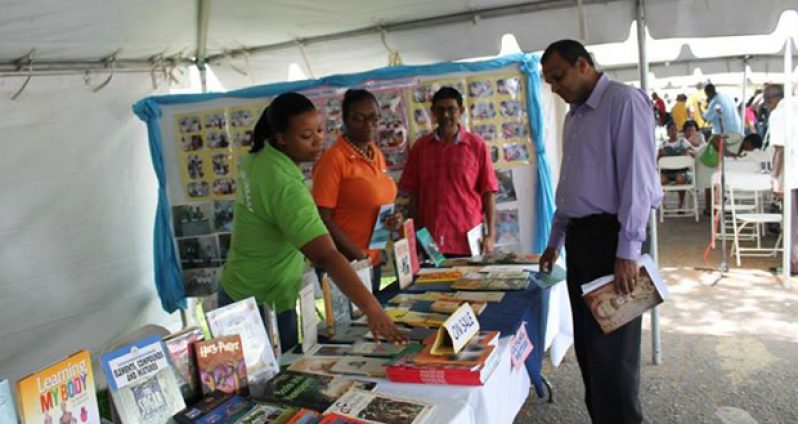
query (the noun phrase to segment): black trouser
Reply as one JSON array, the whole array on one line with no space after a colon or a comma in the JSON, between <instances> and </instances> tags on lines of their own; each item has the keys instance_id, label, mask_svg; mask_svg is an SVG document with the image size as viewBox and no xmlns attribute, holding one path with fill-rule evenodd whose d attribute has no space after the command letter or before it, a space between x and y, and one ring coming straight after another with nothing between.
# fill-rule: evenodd
<instances>
[{"instance_id":1,"label":"black trouser","mask_svg":"<svg viewBox=\"0 0 798 424\"><path fill-rule=\"evenodd\" d=\"M588 411L593 423L606 424L641 423L642 417L639 398L641 331L641 318L636 319L608 335L604 335L582 298L581 285L602 276L614 273L619 226L616 215L603 214L577 219L571 219L567 229L566 242L567 281L572 311L575 349L585 388L585 399Z\"/></svg>"}]
</instances>

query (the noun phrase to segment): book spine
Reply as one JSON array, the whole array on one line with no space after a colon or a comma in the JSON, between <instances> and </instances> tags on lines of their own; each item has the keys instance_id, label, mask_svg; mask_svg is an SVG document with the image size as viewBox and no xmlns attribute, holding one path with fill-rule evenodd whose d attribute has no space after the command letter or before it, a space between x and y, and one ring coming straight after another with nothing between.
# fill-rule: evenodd
<instances>
[{"instance_id":1,"label":"book spine","mask_svg":"<svg viewBox=\"0 0 798 424\"><path fill-rule=\"evenodd\" d=\"M422 369L406 367L387 367L386 374L390 381L408 383L436 384L445 385L458 385L479 386L483 384L480 380L480 372L461 372L444 369Z\"/></svg>"}]
</instances>

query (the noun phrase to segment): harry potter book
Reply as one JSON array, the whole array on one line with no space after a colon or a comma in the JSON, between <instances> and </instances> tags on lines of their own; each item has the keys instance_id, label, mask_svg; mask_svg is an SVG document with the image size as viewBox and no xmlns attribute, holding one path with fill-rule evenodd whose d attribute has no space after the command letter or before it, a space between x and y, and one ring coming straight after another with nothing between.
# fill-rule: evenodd
<instances>
[{"instance_id":1,"label":"harry potter book","mask_svg":"<svg viewBox=\"0 0 798 424\"><path fill-rule=\"evenodd\" d=\"M203 393L207 394L218 390L228 393L234 393L245 396L249 393L247 379L247 374L241 339L238 335L214 338L208 341L200 341L195 343L197 363Z\"/></svg>"}]
</instances>

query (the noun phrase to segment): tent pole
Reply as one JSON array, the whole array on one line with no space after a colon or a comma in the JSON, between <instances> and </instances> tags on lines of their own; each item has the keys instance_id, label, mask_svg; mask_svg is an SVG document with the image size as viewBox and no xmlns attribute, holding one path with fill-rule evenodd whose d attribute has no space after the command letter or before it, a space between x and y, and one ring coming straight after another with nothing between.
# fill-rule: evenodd
<instances>
[{"instance_id":1,"label":"tent pole","mask_svg":"<svg viewBox=\"0 0 798 424\"><path fill-rule=\"evenodd\" d=\"M648 75L649 71L646 48L646 29L645 6L645 0L636 0L636 6L637 38L639 62L640 82L640 87L648 96ZM652 342L652 360L654 364L661 364L661 346L658 308L653 308L650 314L651 320ZM650 253L655 264L658 264L658 242L656 212L652 210L649 219L649 229Z\"/></svg>"},{"instance_id":2,"label":"tent pole","mask_svg":"<svg viewBox=\"0 0 798 424\"><path fill-rule=\"evenodd\" d=\"M742 124L740 127L742 136L746 135L745 134L745 126L746 108L747 86L748 72L747 74L749 57L744 55L743 60L743 68L742 91L741 95L740 116L740 121Z\"/></svg>"},{"instance_id":3,"label":"tent pole","mask_svg":"<svg viewBox=\"0 0 798 424\"><path fill-rule=\"evenodd\" d=\"M198 0L198 18L196 63L199 73L202 93L206 93L207 91L206 66L207 58L207 40L209 17L210 0Z\"/></svg>"},{"instance_id":4,"label":"tent pole","mask_svg":"<svg viewBox=\"0 0 798 424\"><path fill-rule=\"evenodd\" d=\"M792 227L791 217L795 213L792 209L794 192L798 191L798 187L791 186L792 173L797 171L790 166L796 161L793 157L791 145L795 143L796 134L789 134L795 126L790 124L790 119L783 119L785 127L784 132L785 136L782 160L783 196L782 245L783 243L782 259L783 285L787 288L791 288L791 271L790 267L792 254L792 233L797 230ZM782 108L789 117L792 113L793 91L792 77L793 79L792 44L793 40L792 36L788 34L785 48L784 59L784 95Z\"/></svg>"}]
</instances>

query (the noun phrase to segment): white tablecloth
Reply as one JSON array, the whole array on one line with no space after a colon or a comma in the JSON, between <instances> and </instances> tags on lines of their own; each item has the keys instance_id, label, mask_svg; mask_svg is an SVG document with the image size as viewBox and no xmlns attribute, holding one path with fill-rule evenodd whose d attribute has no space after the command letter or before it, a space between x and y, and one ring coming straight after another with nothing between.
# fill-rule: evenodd
<instances>
[{"instance_id":1,"label":"white tablecloth","mask_svg":"<svg viewBox=\"0 0 798 424\"><path fill-rule=\"evenodd\" d=\"M524 366L516 370L511 370L510 351L508 347L510 337L502 337L499 342L498 348L501 361L485 386L453 386L397 383L381 380L375 389L376 392L398 395L422 400L435 404L436 409L432 417L428 422L437 424L442 423L465 424L512 423L530 392L530 379Z\"/></svg>"}]
</instances>

